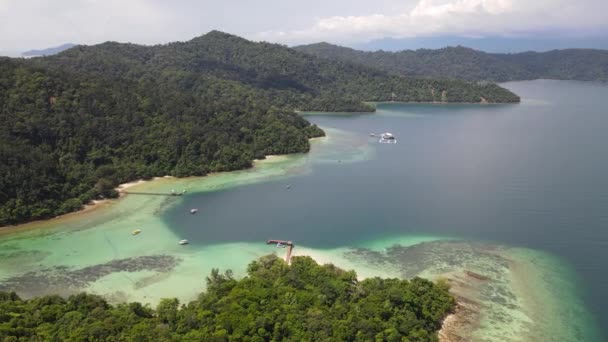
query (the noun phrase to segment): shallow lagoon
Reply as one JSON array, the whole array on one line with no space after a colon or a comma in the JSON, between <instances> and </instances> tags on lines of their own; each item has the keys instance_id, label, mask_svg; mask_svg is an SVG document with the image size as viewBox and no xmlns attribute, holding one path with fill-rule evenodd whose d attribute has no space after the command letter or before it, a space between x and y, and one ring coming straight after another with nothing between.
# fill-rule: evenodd
<instances>
[{"instance_id":1,"label":"shallow lagoon","mask_svg":"<svg viewBox=\"0 0 608 342\"><path fill-rule=\"evenodd\" d=\"M131 189L143 192L189 191L182 197L131 195L91 212L31 225L29 230L0 236L0 287L14 289L25 296L56 292L66 294L84 290L105 295L112 301L136 300L153 304L163 297L177 297L186 302L204 289L204 278L212 268L231 269L240 277L249 261L267 253L285 252L265 245L265 239L292 239L296 244L295 254L308 254L321 262L332 262L344 268L353 268L362 276L449 278L464 305L472 330L460 333L476 340L548 340L579 341L600 340L596 330L600 309L608 304L604 290L608 211L604 133L608 127L608 120L601 107L608 90L606 86L573 82L534 81L506 84L524 98L522 104L489 106L457 105L381 105L376 114L307 116L325 128L330 137L314 141L311 154L271 158L250 170L189 179L163 179ZM393 132L399 141L396 145L379 144L369 133ZM192 243L186 247L176 244L183 237ZM199 214L189 215L189 208L199 208ZM132 229L142 229L142 234L131 236Z\"/></svg>"}]
</instances>

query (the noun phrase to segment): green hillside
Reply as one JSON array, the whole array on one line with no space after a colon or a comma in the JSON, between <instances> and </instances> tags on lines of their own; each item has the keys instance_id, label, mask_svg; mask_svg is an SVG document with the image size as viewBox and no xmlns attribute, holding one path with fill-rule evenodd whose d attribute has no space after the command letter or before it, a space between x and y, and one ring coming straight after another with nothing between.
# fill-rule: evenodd
<instances>
[{"instance_id":1,"label":"green hillside","mask_svg":"<svg viewBox=\"0 0 608 342\"><path fill-rule=\"evenodd\" d=\"M546 52L530 52L510 54L487 53L463 47L450 47L434 50L430 49L406 50L397 52L377 51L373 52L361 51L325 43L295 47L296 50L317 56L376 68L394 74L405 76L435 78L450 78L474 81L484 80L498 82L538 79L542 78L564 80L601 81L608 81L608 50L576 49L557 50Z\"/></svg>"}]
</instances>

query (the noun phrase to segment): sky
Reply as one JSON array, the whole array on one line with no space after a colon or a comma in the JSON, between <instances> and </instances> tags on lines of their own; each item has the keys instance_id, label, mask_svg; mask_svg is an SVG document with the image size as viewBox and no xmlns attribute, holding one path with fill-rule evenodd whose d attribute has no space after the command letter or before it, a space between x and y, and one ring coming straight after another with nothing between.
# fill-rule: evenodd
<instances>
[{"instance_id":1,"label":"sky","mask_svg":"<svg viewBox=\"0 0 608 342\"><path fill-rule=\"evenodd\" d=\"M11 53L60 45L64 43L95 44L110 40L146 44L153 44L187 40L215 29L239 35L252 40L276 42L288 45L294 45L325 41L350 46L360 46L377 40L394 41L447 36L468 39L481 39L489 37L500 37L510 39L562 38L592 41L594 37L608 37L608 0L359 0L223 0L219 1L193 0L0 0L0 52Z\"/></svg>"}]
</instances>

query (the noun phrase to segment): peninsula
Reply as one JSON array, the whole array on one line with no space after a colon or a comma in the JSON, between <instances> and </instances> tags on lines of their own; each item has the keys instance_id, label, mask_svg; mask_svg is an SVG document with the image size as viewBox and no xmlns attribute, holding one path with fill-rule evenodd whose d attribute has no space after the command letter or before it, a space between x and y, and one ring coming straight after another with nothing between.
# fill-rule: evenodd
<instances>
[{"instance_id":1,"label":"peninsula","mask_svg":"<svg viewBox=\"0 0 608 342\"><path fill-rule=\"evenodd\" d=\"M150 46L109 42L93 46L77 46L53 56L27 59L0 58L0 156L4 162L0 167L0 226L48 218L78 210L92 200L117 196L114 189L118 184L158 176L200 176L208 173L248 168L254 160L273 154L301 153L309 150L308 138L323 136L323 131L299 117L294 111L374 111L365 101L461 102L474 103L518 102L520 97L495 84L450 80L418 79L391 75L379 70L312 56L277 44L255 43L233 35L214 31L189 41Z\"/></svg>"}]
</instances>

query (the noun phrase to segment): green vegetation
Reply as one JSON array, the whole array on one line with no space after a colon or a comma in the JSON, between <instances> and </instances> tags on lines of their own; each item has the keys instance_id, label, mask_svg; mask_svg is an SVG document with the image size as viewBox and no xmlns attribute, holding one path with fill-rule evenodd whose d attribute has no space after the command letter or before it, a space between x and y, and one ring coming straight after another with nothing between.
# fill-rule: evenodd
<instances>
[{"instance_id":1,"label":"green vegetation","mask_svg":"<svg viewBox=\"0 0 608 342\"><path fill-rule=\"evenodd\" d=\"M76 210L92 199L117 196L113 189L117 184L135 179L166 175L182 176L203 175L210 172L250 168L252 160L270 154L305 152L309 149L308 138L323 135L321 130L311 125L293 112L276 108L262 99L246 98L247 94L230 83L216 82L190 94L181 90L177 84L160 80L136 81L96 78L84 74L80 77L33 67L18 61L0 61L0 117L3 123L0 131L0 225L49 217ZM222 87L238 89L214 100L211 93L221 91Z\"/></svg>"},{"instance_id":2,"label":"green vegetation","mask_svg":"<svg viewBox=\"0 0 608 342\"><path fill-rule=\"evenodd\" d=\"M204 175L209 172L234 170L250 167L252 160L266 155L305 152L309 149L308 138L324 135L322 131L295 114L293 110L338 111L369 111L374 109L361 102L387 100L469 102L511 102L520 100L516 95L493 84L480 84L449 80L412 79L389 75L375 69L314 57L279 45L253 42L220 32L212 32L187 42L155 46L144 46L109 42L94 46L78 46L51 57L28 59L0 59L0 159L0 226L47 218L76 210L91 200L117 196L113 187L122 182L165 175L182 176Z\"/></svg>"},{"instance_id":3,"label":"green vegetation","mask_svg":"<svg viewBox=\"0 0 608 342\"><path fill-rule=\"evenodd\" d=\"M52 296L23 300L13 293L0 293L0 338L4 341L183 341L413 341L437 341L437 332L443 318L454 309L455 302L448 292L447 283L435 283L419 278L405 280L372 278L357 282L355 271L343 271L332 265L319 266L310 257L293 257L291 267L272 254L250 264L248 268L248 276L240 280L233 279L230 270L221 275L216 269L207 279L207 292L200 295L197 300L181 306L177 299L163 299L155 310L137 303L126 303L113 306L98 296L82 294L65 299L58 296Z\"/></svg>"},{"instance_id":4,"label":"green vegetation","mask_svg":"<svg viewBox=\"0 0 608 342\"><path fill-rule=\"evenodd\" d=\"M557 50L539 53L533 52L510 54L487 53L463 47L450 47L434 50L430 49L408 50L393 52L382 51L366 52L324 43L295 47L296 50L308 53L316 56L373 67L398 75L435 78L440 77L470 80L484 80L498 82L537 79L544 78L548 79L594 81L608 81L608 50L576 49Z\"/></svg>"}]
</instances>

